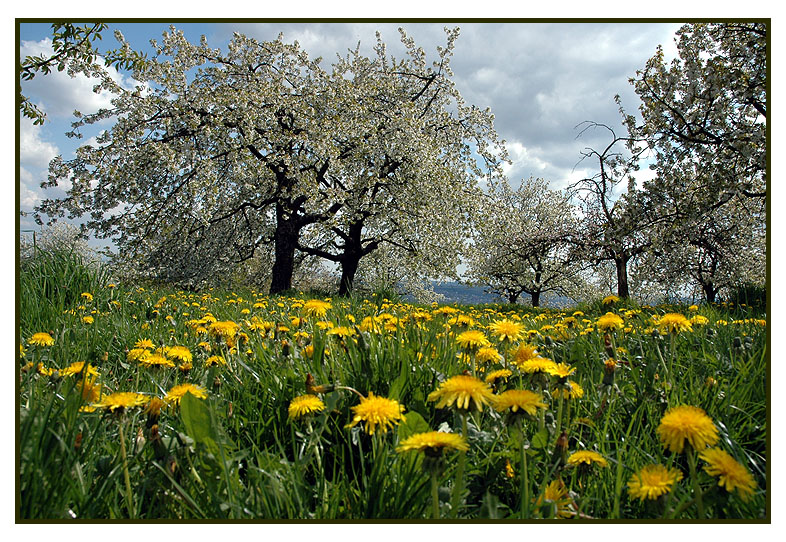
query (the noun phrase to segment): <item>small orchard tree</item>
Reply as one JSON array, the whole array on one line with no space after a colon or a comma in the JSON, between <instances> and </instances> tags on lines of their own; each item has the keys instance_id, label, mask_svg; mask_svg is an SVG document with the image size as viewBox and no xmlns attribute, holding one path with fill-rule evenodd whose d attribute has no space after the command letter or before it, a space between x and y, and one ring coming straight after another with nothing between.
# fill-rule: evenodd
<instances>
[{"instance_id":1,"label":"small orchard tree","mask_svg":"<svg viewBox=\"0 0 786 542\"><path fill-rule=\"evenodd\" d=\"M514 190L506 183L496 183L491 186L481 207L481 213L476 217L473 241L466 254L468 265L468 276L471 281L488 285L489 291L496 293L515 303L521 294L529 294L534 307L539 306L542 294L551 293L567 295L577 283L584 264L578 260L572 247L578 232L578 221L565 194L559 191L550 190L546 180L530 178Z\"/></svg>"},{"instance_id":2,"label":"small orchard tree","mask_svg":"<svg viewBox=\"0 0 786 542\"><path fill-rule=\"evenodd\" d=\"M576 238L576 247L583 252L584 258L595 263L610 262L614 265L616 277L617 295L625 298L630 296L628 269L630 264L647 250L651 243L642 211L642 200L637 190L633 173L638 170L638 159L644 151L633 136L618 136L613 129L603 124L587 122L580 134L590 129L604 129L610 133L610 143L600 151L589 147L581 152L582 160L591 160L597 162L597 173L574 183L568 187L567 192L579 209L582 235Z\"/></svg>"},{"instance_id":3,"label":"small orchard tree","mask_svg":"<svg viewBox=\"0 0 786 542\"><path fill-rule=\"evenodd\" d=\"M326 71L295 43L260 42L236 33L225 52L210 48L204 38L197 44L190 43L173 27L155 47L154 57L134 65L133 77L141 83L134 89L122 89L106 77L101 87L115 93L114 109L77 117L75 129L110 118L116 123L92 144L80 147L74 160L55 159L50 166L49 187L70 180L66 199L44 201L37 211L50 217L91 215L86 227L103 237L112 237L123 255L142 262L157 275L180 281L208 277L254 257L261 246L271 243L274 255L269 292L276 293L291 288L298 249L333 259L344 267L348 290L359 258L375 247L357 242L371 216L390 217L394 210L388 202L402 207L419 195L445 190L445 197L462 197L457 184L469 190L483 172L472 155L473 150L493 175L504 152L496 137L491 113L465 104L452 82L449 61L459 29L447 31L448 45L438 50L439 59L428 67L424 52L401 30L407 56L402 60L389 59L379 35L374 58L366 58L355 51ZM325 250L326 234L341 237L335 251ZM303 237L310 229L322 243L312 247ZM427 172L436 165L446 180L440 184Z\"/></svg>"}]
</instances>

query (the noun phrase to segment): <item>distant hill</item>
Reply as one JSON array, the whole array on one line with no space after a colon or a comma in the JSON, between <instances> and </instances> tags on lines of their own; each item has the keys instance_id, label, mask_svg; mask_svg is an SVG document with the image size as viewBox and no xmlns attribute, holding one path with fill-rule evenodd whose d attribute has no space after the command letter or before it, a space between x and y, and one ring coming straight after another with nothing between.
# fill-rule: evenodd
<instances>
[{"instance_id":1,"label":"distant hill","mask_svg":"<svg viewBox=\"0 0 786 542\"><path fill-rule=\"evenodd\" d=\"M444 303L474 304L495 303L506 304L507 300L497 295L491 294L486 292L484 286L470 286L455 282L440 283L433 283L435 292L444 296ZM546 307L562 307L574 304L573 301L567 298L558 296L544 301L542 305ZM529 304L529 297L525 295L519 298L519 304ZM412 301L413 299L405 295L405 299Z\"/></svg>"}]
</instances>

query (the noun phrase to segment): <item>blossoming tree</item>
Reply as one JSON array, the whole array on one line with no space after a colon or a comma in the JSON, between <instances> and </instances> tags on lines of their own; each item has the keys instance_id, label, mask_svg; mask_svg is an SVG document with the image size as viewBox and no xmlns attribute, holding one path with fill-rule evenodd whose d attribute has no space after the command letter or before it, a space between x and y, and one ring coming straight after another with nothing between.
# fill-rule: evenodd
<instances>
[{"instance_id":1,"label":"blossoming tree","mask_svg":"<svg viewBox=\"0 0 786 542\"><path fill-rule=\"evenodd\" d=\"M110 119L115 123L91 144L81 146L74 160L53 160L48 185L70 184L66 198L45 200L36 211L51 217L90 215L85 226L101 237L112 237L124 258L140 262L159 278L184 282L207 278L254 257L261 246L272 243L274 255L270 292L290 289L298 249L339 260L347 278L341 282L348 290L359 259L380 244L422 229L423 204L436 198L459 198L474 190L479 176L499 174L498 164L505 152L494 131L492 113L465 104L451 78L449 63L458 29L447 30L447 46L438 48L438 59L428 66L425 53L401 30L407 55L402 61L389 57L379 35L373 59L354 51L326 70L295 43L287 45L282 37L264 43L236 33L224 52L209 47L204 37L198 44L189 43L181 32L171 27L160 44L154 41L155 56L134 64L133 77L140 82L134 89L123 89L105 75L100 88L114 92L113 108L86 115L77 114L73 135L80 127ZM362 233L372 220L388 223L367 245L358 244L354 228ZM342 239L331 252L323 242L332 235ZM311 245L303 233L309 231L323 244ZM452 235L449 228L435 228L436 237Z\"/></svg>"}]
</instances>

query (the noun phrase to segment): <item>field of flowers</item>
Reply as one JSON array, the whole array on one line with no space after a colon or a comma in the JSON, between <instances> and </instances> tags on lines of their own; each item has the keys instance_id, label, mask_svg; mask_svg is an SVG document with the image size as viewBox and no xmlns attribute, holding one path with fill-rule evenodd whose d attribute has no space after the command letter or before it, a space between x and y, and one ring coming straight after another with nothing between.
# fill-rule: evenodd
<instances>
[{"instance_id":1,"label":"field of flowers","mask_svg":"<svg viewBox=\"0 0 786 542\"><path fill-rule=\"evenodd\" d=\"M368 519L372 518L623 519L767 518L767 364L765 316L744 305L644 306L612 296L568 310L533 309L519 306L423 306L378 299L315 299L300 295L270 297L254 291L186 291L109 284L100 279L60 289L23 277L18 373L18 520L89 518Z\"/></svg>"}]
</instances>

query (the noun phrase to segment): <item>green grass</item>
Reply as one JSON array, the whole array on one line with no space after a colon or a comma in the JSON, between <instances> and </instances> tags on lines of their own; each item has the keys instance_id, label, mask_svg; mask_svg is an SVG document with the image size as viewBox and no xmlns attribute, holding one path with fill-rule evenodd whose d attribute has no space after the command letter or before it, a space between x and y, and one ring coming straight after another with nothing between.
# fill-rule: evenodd
<instances>
[{"instance_id":1,"label":"green grass","mask_svg":"<svg viewBox=\"0 0 786 542\"><path fill-rule=\"evenodd\" d=\"M319 519L432 518L431 480L421 453L396 453L397 444L411 434L435 429L462 431L461 416L454 409L437 409L428 397L445 379L471 369L460 357L455 337L462 329L428 307L354 299L333 299L325 318L310 318L299 328L289 319L302 316L302 296L269 297L250 291L181 292L165 288L108 287L105 273L61 254L25 264L20 271L20 334L25 350L19 361L18 520L86 518L183 519ZM569 492L570 516L608 519L698 519L698 506L686 456L664 450L655 431L666 410L680 404L702 407L720 432L719 444L753 474L757 486L750 500L724 490L699 464L698 479L706 518L767 518L767 361L765 316L749 306L702 305L695 313L682 306L640 307L633 301L614 308L590 301L580 307L585 314L563 333L558 329L573 312L505 306L458 307L459 314L471 316L496 346L487 324L502 318L520 317L541 356L576 367L571 378L585 390L582 398L563 401L561 421L552 377L515 373L495 391L520 387L543 392L548 407L543 419L524 420L529 502L521 503L521 440L509 417L488 407L469 415L463 491L456 497L458 454L446 454L438 477L439 517L518 519L524 507L532 517L550 517L555 509L534 504L550 482L561 478ZM76 361L87 361L97 369L104 392L131 391L162 398L176 384L190 382L208 391L204 400L188 395L155 418L137 407L121 413L84 412L79 375L65 376L61 371ZM396 400L405 406L406 419L389 432L367 435L364 423L348 428L358 396L342 388L321 395L327 409L308 420L289 420L289 401L304 393L307 373L320 384L336 384ZM648 462L679 468L685 475L668 498L643 502L629 498L626 481ZM127 358L127 351L145 337L160 345L184 345L193 353L192 369L148 368ZM609 359L603 333L587 329L609 309L622 315L629 330L611 333L619 363L612 382L604 378L603 362ZM236 321L248 338L232 353L226 343L197 333L195 323L209 312L219 320ZM674 336L651 333L651 315L667 312L705 316L709 322ZM605 468L580 469L566 466L557 444L557 424L567 433L567 454L583 449L596 451L609 462ZM361 331L363 318L387 313L402 320L379 332ZM320 320L356 329L356 336L342 342L315 324ZM55 346L43 347L26 344L34 332L51 332ZM220 353L228 365L206 367L205 359ZM290 329L254 329L254 322L270 322ZM418 309L433 316L418 326L412 314ZM198 344L204 341L213 345L210 353ZM486 374L502 364L483 366Z\"/></svg>"}]
</instances>

